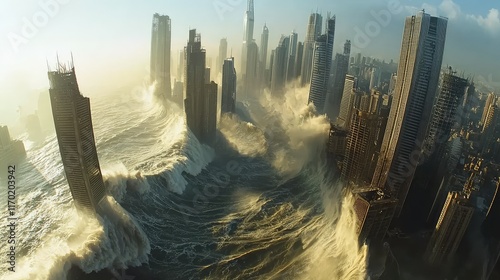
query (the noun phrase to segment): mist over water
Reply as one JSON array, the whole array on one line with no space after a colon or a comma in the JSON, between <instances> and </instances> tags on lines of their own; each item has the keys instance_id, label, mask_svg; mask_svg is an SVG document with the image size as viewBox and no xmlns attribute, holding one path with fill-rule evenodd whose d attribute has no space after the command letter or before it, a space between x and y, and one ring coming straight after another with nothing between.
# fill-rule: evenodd
<instances>
[{"instance_id":1,"label":"mist over water","mask_svg":"<svg viewBox=\"0 0 500 280\"><path fill-rule=\"evenodd\" d=\"M344 197L336 176L325 163L324 151L329 124L325 117L313 115L313 107L307 105L307 89L292 88L281 98L272 97L267 91L259 97L238 103L238 111L245 112L245 116L222 116L219 125L219 146L214 149L200 143L186 127L183 110L171 102L165 108L155 102L152 96L154 88L146 87L138 94L117 93L113 95L96 97L91 100L94 128L101 167L108 194L104 208L97 217L87 217L76 214L66 182L55 135L48 136L42 145L30 145L27 161L20 166L18 173L19 234L18 273L6 274L6 265L2 263L2 278L9 279L64 279L71 266L76 265L87 273L104 269L118 270L147 263L151 271L160 279L365 279L367 250L366 246L359 247L354 230L354 216L351 197Z\"/></svg>"}]
</instances>

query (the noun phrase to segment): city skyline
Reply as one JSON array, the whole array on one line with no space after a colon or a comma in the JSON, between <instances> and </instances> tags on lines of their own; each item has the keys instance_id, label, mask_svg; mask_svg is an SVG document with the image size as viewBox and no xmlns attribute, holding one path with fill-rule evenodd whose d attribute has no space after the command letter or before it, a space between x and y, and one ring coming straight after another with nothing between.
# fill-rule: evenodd
<instances>
[{"instance_id":1,"label":"city skyline","mask_svg":"<svg viewBox=\"0 0 500 280\"><path fill-rule=\"evenodd\" d=\"M185 7L175 7L164 9L155 5L147 5L141 8L150 12L140 14L141 21L130 28L126 37L123 32L116 33L114 42L97 51L96 46L80 41L85 37L88 41L101 40L106 43L108 39L101 32L84 32L88 26L80 24L78 18L61 27L57 22L65 19L73 14L76 8L92 12L96 4L92 2L85 4L74 2L59 4L57 12L53 17L48 15L49 21L41 28L36 27L33 37L19 43L18 48L13 48L11 42L12 34L20 34L24 23L23 16L28 20L37 11L45 11L37 5L17 4L2 11L13 10L6 18L6 24L0 32L6 35L0 44L6 51L3 58L5 62L0 70L2 81L0 90L3 95L15 90L23 93L14 97L19 105L30 109L29 98L45 88L42 76L36 73L28 63L43 66L47 57L51 59L56 51L62 53L72 51L82 60L80 78L88 82L83 90L98 94L140 84L147 73L147 66L149 47L143 39L149 37L143 30L150 22L151 14L158 12L170 15L172 22L172 53L173 67L179 62L175 53L182 48L185 40L182 36L190 27L197 27L205 36L205 47L212 58L216 60L219 40L224 37L228 37L228 49L232 49L237 64L239 60L239 47L242 36L237 36L243 27L242 16L246 8L246 0L232 5L224 2L215 1L210 3L201 3L209 12L201 17L189 16ZM380 30L376 36L369 36L369 44L362 49L356 37L356 27L362 30L370 20L377 22L372 14L387 10L387 2L375 1L365 8L358 10L365 14L367 19L356 23L346 15L353 14L352 6L337 5L335 8L324 1L297 3L305 8L289 10L298 19L292 22L270 16L271 12L263 1L255 1L255 31L261 30L265 23L270 28L269 47L276 46L281 34L289 34L292 30L296 30L299 41L304 41L309 14L317 9L324 17L327 10L331 10L337 17L337 31L334 52L342 52L341 45L347 38L353 42L352 54L362 51L363 55L396 60L401 31L401 23L406 15L414 13L423 7L432 14L448 16L450 23L443 65L452 64L458 72L466 70L493 86L498 85L499 75L491 60L485 59L475 60L464 52L470 48L453 48L461 39L462 31L479 38L466 41L471 44L475 43L474 48L481 48L486 57L495 55L493 46L500 40L495 15L499 7L490 7L486 4L482 5L471 5L466 2L437 1L412 8L412 2L399 1L399 13L391 14L391 19L386 27L379 24ZM125 66L107 78L118 81L124 75L130 77L128 85L119 86L104 82L104 68L96 69L89 64L96 59L100 61L108 61L108 65L120 63ZM136 50L141 50L135 58L124 60L129 51L119 51L108 49L117 43L129 46ZM10 124L15 122L15 110L11 108L2 108L8 115L0 114L0 122ZM231 22L234 27L225 29L204 27L201 23L210 16L214 25L227 26ZM121 19L132 7L124 6L114 13ZM81 36L75 37L78 32L67 34L69 25L74 30L81 30ZM20 75L25 72L32 78L26 83ZM83 49L91 50L95 59L86 59L90 54ZM253 34L259 46L259 34ZM99 16L93 24L99 24ZM58 37L67 38L64 43ZM269 7L277 4L271 3Z\"/></svg>"}]
</instances>

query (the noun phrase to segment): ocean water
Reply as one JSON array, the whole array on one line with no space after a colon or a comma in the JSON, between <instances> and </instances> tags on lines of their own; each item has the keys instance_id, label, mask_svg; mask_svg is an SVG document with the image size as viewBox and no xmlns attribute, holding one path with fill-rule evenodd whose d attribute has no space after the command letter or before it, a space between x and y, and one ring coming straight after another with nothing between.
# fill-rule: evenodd
<instances>
[{"instance_id":1,"label":"ocean water","mask_svg":"<svg viewBox=\"0 0 500 280\"><path fill-rule=\"evenodd\" d=\"M218 144L215 149L199 143L186 126L182 110L176 104L158 105L154 100L151 87L145 87L139 95L124 92L91 98L92 114L98 153L107 191L105 206L96 218L83 216L76 213L65 177L55 134L48 135L42 143L25 142L28 154L27 160L16 167L18 212L16 273L7 271L8 263L1 261L0 279L65 279L71 266L77 266L85 272L108 270L116 274L123 269L145 265L159 279L366 279L367 246L359 246L354 231L355 221L351 198L344 196L336 174L327 166L324 152L329 124L323 116L314 116L312 107L306 105L307 93L305 89L289 89L284 98L273 98L267 92L258 98L238 102L238 115L231 117L221 117L218 129ZM7 252L7 242L1 242L1 252ZM0 199L6 201L6 192L0 192Z\"/></svg>"}]
</instances>

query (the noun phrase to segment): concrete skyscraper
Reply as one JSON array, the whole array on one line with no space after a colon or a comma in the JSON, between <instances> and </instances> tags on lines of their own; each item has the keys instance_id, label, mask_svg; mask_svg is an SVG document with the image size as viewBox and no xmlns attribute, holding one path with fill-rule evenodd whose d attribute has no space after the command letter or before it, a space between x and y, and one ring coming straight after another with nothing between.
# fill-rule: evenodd
<instances>
[{"instance_id":1,"label":"concrete skyscraper","mask_svg":"<svg viewBox=\"0 0 500 280\"><path fill-rule=\"evenodd\" d=\"M171 78L170 73L171 39L171 21L169 16L156 13L153 16L150 62L150 78L151 82L156 81L156 89L155 94L161 101L171 97Z\"/></svg>"},{"instance_id":2,"label":"concrete skyscraper","mask_svg":"<svg viewBox=\"0 0 500 280\"><path fill-rule=\"evenodd\" d=\"M489 93L485 102L485 103L482 116L481 119L481 123L484 124L491 104L494 103L495 99L495 95L492 91L491 93Z\"/></svg>"},{"instance_id":3,"label":"concrete skyscraper","mask_svg":"<svg viewBox=\"0 0 500 280\"><path fill-rule=\"evenodd\" d=\"M245 11L244 22L244 33L242 50L241 63L241 74L243 78L246 74L247 66L247 45L253 42L254 38L253 39L254 25L254 0L247 0L247 10Z\"/></svg>"},{"instance_id":4,"label":"concrete skyscraper","mask_svg":"<svg viewBox=\"0 0 500 280\"><path fill-rule=\"evenodd\" d=\"M271 89L272 94L278 95L281 94L284 89L286 81L287 63L288 54L290 39L288 36L282 36L279 43L278 47L275 49L274 54L272 61Z\"/></svg>"},{"instance_id":5,"label":"concrete skyscraper","mask_svg":"<svg viewBox=\"0 0 500 280\"><path fill-rule=\"evenodd\" d=\"M222 89L221 110L221 114L228 113L235 113L236 91L237 81L237 77L235 68L234 63L234 58L232 57L225 60L224 61L222 77Z\"/></svg>"},{"instance_id":6,"label":"concrete skyscraper","mask_svg":"<svg viewBox=\"0 0 500 280\"><path fill-rule=\"evenodd\" d=\"M224 62L227 57L227 40L226 38L222 38L220 41L219 48L219 52L217 60L217 66L216 75L220 73L222 73L222 69L223 65Z\"/></svg>"},{"instance_id":7,"label":"concrete skyscraper","mask_svg":"<svg viewBox=\"0 0 500 280\"><path fill-rule=\"evenodd\" d=\"M56 71L49 71L48 76L50 84L50 95L53 117L61 156L66 176L71 193L77 209L92 212L96 211L105 194L105 190L97 154L93 129L90 104L89 98L82 96L79 90L74 67L71 63L68 70L64 65L58 65Z\"/></svg>"},{"instance_id":8,"label":"concrete skyscraper","mask_svg":"<svg viewBox=\"0 0 500 280\"><path fill-rule=\"evenodd\" d=\"M335 16L327 18L327 28L326 33L318 37L315 43L314 52L313 68L309 93L308 103L312 102L315 106L318 114L323 114L325 106L330 75L335 28Z\"/></svg>"},{"instance_id":9,"label":"concrete skyscraper","mask_svg":"<svg viewBox=\"0 0 500 280\"><path fill-rule=\"evenodd\" d=\"M295 77L295 71L297 54L298 38L298 34L294 31L293 31L290 36L290 41L288 53L287 66L286 80L288 82L292 81Z\"/></svg>"},{"instance_id":10,"label":"concrete skyscraper","mask_svg":"<svg viewBox=\"0 0 500 280\"><path fill-rule=\"evenodd\" d=\"M267 62L268 48L269 34L269 30L265 23L261 36L260 48L259 57L259 85L261 88L265 87L267 83L266 81L267 77L266 72Z\"/></svg>"},{"instance_id":11,"label":"concrete skyscraper","mask_svg":"<svg viewBox=\"0 0 500 280\"><path fill-rule=\"evenodd\" d=\"M301 85L304 86L309 83L310 83L311 79L314 50L315 43L317 38L321 35L322 31L322 17L319 13L314 13L310 15L308 25L306 36L304 43L302 59L301 76Z\"/></svg>"},{"instance_id":12,"label":"concrete skyscraper","mask_svg":"<svg viewBox=\"0 0 500 280\"><path fill-rule=\"evenodd\" d=\"M342 95L342 99L340 107L340 113L338 117L336 122L340 127L345 128L349 128L350 124L351 117L351 113L354 107L354 103L356 98L360 99L361 92L357 88L357 80L354 76L350 75L346 75L343 90L344 88L344 92Z\"/></svg>"},{"instance_id":13,"label":"concrete skyscraper","mask_svg":"<svg viewBox=\"0 0 500 280\"><path fill-rule=\"evenodd\" d=\"M371 186L386 190L399 200L395 214L398 216L406 199L414 174L416 166L420 160L421 146L424 140L430 120L432 106L435 98L441 67L446 34L447 20L443 18L433 17L423 12L419 12L416 16L407 17L403 34L399 65L398 64L397 80L394 95L378 163Z\"/></svg>"},{"instance_id":14,"label":"concrete skyscraper","mask_svg":"<svg viewBox=\"0 0 500 280\"><path fill-rule=\"evenodd\" d=\"M246 72L243 76L244 92L246 97L253 95L257 89L258 77L258 63L259 59L258 54L258 47L255 41L253 41L247 44L247 55Z\"/></svg>"},{"instance_id":15,"label":"concrete skyscraper","mask_svg":"<svg viewBox=\"0 0 500 280\"><path fill-rule=\"evenodd\" d=\"M331 81L331 85L329 85L329 89L325 111L330 119L330 120L334 121L339 116L342 98L343 98L344 86L345 79L349 69L349 60L350 56L351 44L350 40L347 40L344 45L344 50L342 54L337 53L333 62L332 69Z\"/></svg>"},{"instance_id":16,"label":"concrete skyscraper","mask_svg":"<svg viewBox=\"0 0 500 280\"><path fill-rule=\"evenodd\" d=\"M207 83L209 79L206 66L206 50L201 48L201 38L200 34L196 34L196 29L189 30L189 39L185 50L186 56L185 88L185 96L184 105L186 116L186 121L189 128L200 142L212 145L215 143L217 108L217 84L213 82Z\"/></svg>"}]
</instances>

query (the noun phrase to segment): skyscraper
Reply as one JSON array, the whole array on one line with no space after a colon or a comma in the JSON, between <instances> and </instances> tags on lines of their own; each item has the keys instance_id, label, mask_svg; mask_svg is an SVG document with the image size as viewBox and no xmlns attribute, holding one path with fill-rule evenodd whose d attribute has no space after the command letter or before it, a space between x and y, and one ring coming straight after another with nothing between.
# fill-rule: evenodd
<instances>
[{"instance_id":1,"label":"skyscraper","mask_svg":"<svg viewBox=\"0 0 500 280\"><path fill-rule=\"evenodd\" d=\"M220 41L219 48L219 52L217 61L217 65L216 76L218 73L222 73L222 69L223 65L224 62L227 57L227 40L226 38L222 38Z\"/></svg>"},{"instance_id":2,"label":"skyscraper","mask_svg":"<svg viewBox=\"0 0 500 280\"><path fill-rule=\"evenodd\" d=\"M254 20L254 1L252 0L247 0L247 10L245 11L244 22L244 34L242 51L241 62L241 74L243 78L246 75L247 65L247 45L252 42L253 42Z\"/></svg>"},{"instance_id":3,"label":"skyscraper","mask_svg":"<svg viewBox=\"0 0 500 280\"><path fill-rule=\"evenodd\" d=\"M309 94L308 103L312 102L315 106L318 114L323 114L329 81L334 39L335 27L335 16L327 18L327 28L326 33L317 38L314 49L314 54L313 67Z\"/></svg>"},{"instance_id":4,"label":"skyscraper","mask_svg":"<svg viewBox=\"0 0 500 280\"><path fill-rule=\"evenodd\" d=\"M171 94L170 59L171 45L171 21L169 16L156 13L153 15L150 63L150 78L151 82L156 81L156 96L161 100L165 100L166 98L170 98Z\"/></svg>"},{"instance_id":5,"label":"skyscraper","mask_svg":"<svg viewBox=\"0 0 500 280\"><path fill-rule=\"evenodd\" d=\"M454 255L468 227L474 211L474 207L469 201L470 193L453 191L449 193L438 221L430 240L426 252L426 258L428 262L434 265L438 265L442 264L450 257Z\"/></svg>"},{"instance_id":6,"label":"skyscraper","mask_svg":"<svg viewBox=\"0 0 500 280\"><path fill-rule=\"evenodd\" d=\"M293 31L290 36L290 41L288 53L287 66L286 80L289 82L293 80L295 77L296 58L297 56L298 35L295 31L294 31Z\"/></svg>"},{"instance_id":7,"label":"skyscraper","mask_svg":"<svg viewBox=\"0 0 500 280\"><path fill-rule=\"evenodd\" d=\"M252 96L257 88L258 78L258 47L254 40L247 44L247 55L246 72L243 77L244 87L244 92L246 96Z\"/></svg>"},{"instance_id":8,"label":"skyscraper","mask_svg":"<svg viewBox=\"0 0 500 280\"><path fill-rule=\"evenodd\" d=\"M398 217L406 198L416 167L420 159L421 146L424 140L428 125L432 107L436 92L443 54L446 32L447 20L443 18L433 17L420 11L416 16L407 17L403 35L397 79L394 95L379 159L372 183L373 187L381 188L388 191L399 200L395 213Z\"/></svg>"},{"instance_id":9,"label":"skyscraper","mask_svg":"<svg viewBox=\"0 0 500 280\"><path fill-rule=\"evenodd\" d=\"M347 128L350 126L351 114L354 104L356 97L360 98L361 92L358 91L357 86L357 80L354 76L350 75L346 75L345 79L344 92L342 95L342 99L340 107L340 113L337 119L337 123L340 127Z\"/></svg>"},{"instance_id":10,"label":"skyscraper","mask_svg":"<svg viewBox=\"0 0 500 280\"><path fill-rule=\"evenodd\" d=\"M286 80L286 71L289 46L290 41L289 37L282 36L279 43L278 47L275 49L274 54L272 61L271 91L273 95L277 95L281 94L285 86Z\"/></svg>"},{"instance_id":11,"label":"skyscraper","mask_svg":"<svg viewBox=\"0 0 500 280\"><path fill-rule=\"evenodd\" d=\"M105 191L96 149L91 114L90 102L89 98L82 96L77 83L74 66L71 64L69 69L62 65L58 65L57 70L48 72L48 76L50 84L50 96L55 127L59 145L59 148L68 184L76 207L80 210L95 212L97 209L105 194Z\"/></svg>"},{"instance_id":12,"label":"skyscraper","mask_svg":"<svg viewBox=\"0 0 500 280\"><path fill-rule=\"evenodd\" d=\"M312 66L313 62L314 48L317 37L322 33L322 17L319 13L314 13L310 15L308 25L304 46L302 59L301 78L301 85L304 86L309 83L310 83L311 79Z\"/></svg>"},{"instance_id":13,"label":"skyscraper","mask_svg":"<svg viewBox=\"0 0 500 280\"><path fill-rule=\"evenodd\" d=\"M482 116L481 119L481 123L484 124L491 104L493 104L495 100L495 95L492 91L491 93L489 93L485 102L485 103Z\"/></svg>"},{"instance_id":14,"label":"skyscraper","mask_svg":"<svg viewBox=\"0 0 500 280\"><path fill-rule=\"evenodd\" d=\"M267 55L269 35L269 30L265 23L261 36L260 48L259 57L259 86L262 88L267 85L266 79Z\"/></svg>"},{"instance_id":15,"label":"skyscraper","mask_svg":"<svg viewBox=\"0 0 500 280\"><path fill-rule=\"evenodd\" d=\"M235 113L236 92L237 78L236 72L234 64L234 58L232 57L225 60L224 61L222 79L222 91L221 110L221 114L228 113Z\"/></svg>"},{"instance_id":16,"label":"skyscraper","mask_svg":"<svg viewBox=\"0 0 500 280\"><path fill-rule=\"evenodd\" d=\"M206 78L209 72L205 66L206 54L205 49L201 49L201 38L200 34L196 34L196 29L189 30L189 39L185 50L186 56L185 93L184 105L186 116L186 121L189 128L200 142L213 145L215 141L216 107L217 109L217 85L213 82L208 84Z\"/></svg>"},{"instance_id":17,"label":"skyscraper","mask_svg":"<svg viewBox=\"0 0 500 280\"><path fill-rule=\"evenodd\" d=\"M351 44L350 40L347 40L344 45L344 50L342 54L337 53L333 62L332 69L331 81L331 85L329 85L329 89L325 111L330 119L330 120L334 121L339 116L342 98L343 98L344 86L345 79L349 69L349 63Z\"/></svg>"},{"instance_id":18,"label":"skyscraper","mask_svg":"<svg viewBox=\"0 0 500 280\"><path fill-rule=\"evenodd\" d=\"M302 42L298 42L297 49L297 55L295 67L295 78L299 78L302 70L302 64L304 47L304 43Z\"/></svg>"}]
</instances>

